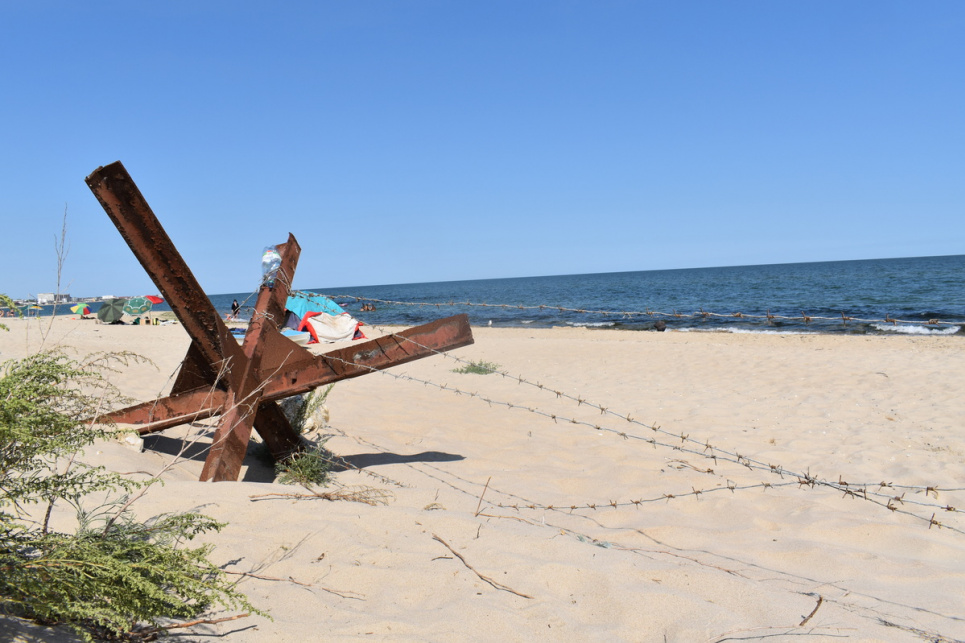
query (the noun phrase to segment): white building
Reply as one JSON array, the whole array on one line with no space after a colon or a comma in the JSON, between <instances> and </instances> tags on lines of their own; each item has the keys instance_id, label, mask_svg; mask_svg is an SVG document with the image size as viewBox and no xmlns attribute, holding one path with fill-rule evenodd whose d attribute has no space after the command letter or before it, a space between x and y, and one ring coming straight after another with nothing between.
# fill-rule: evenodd
<instances>
[{"instance_id":1,"label":"white building","mask_svg":"<svg viewBox=\"0 0 965 643\"><path fill-rule=\"evenodd\" d=\"M37 305L45 305L49 304L70 302L71 298L70 294L64 293L59 294L49 293L38 293L37 298Z\"/></svg>"}]
</instances>

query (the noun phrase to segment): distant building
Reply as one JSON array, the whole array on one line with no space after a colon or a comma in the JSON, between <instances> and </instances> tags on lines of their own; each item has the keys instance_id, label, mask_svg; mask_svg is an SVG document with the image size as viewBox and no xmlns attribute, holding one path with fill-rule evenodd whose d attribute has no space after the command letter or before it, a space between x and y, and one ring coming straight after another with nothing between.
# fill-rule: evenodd
<instances>
[{"instance_id":1,"label":"distant building","mask_svg":"<svg viewBox=\"0 0 965 643\"><path fill-rule=\"evenodd\" d=\"M70 302L71 298L70 294L64 293L60 293L56 294L52 293L38 293L37 298L37 305L44 305L56 303L63 303Z\"/></svg>"}]
</instances>

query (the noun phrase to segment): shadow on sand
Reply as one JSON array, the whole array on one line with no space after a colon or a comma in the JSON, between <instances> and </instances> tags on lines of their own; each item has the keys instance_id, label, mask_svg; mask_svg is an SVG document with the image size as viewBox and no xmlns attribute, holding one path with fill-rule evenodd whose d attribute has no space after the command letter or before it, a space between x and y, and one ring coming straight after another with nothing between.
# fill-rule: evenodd
<instances>
[{"instance_id":1,"label":"shadow on sand","mask_svg":"<svg viewBox=\"0 0 965 643\"><path fill-rule=\"evenodd\" d=\"M201 463L205 463L211 444L210 434L201 436L196 440L190 440L180 436L170 437L158 433L144 436L144 448L161 454ZM272 464L260 458L250 445L243 461L242 475L239 481L248 482L271 483L275 481L276 473Z\"/></svg>"},{"instance_id":2,"label":"shadow on sand","mask_svg":"<svg viewBox=\"0 0 965 643\"><path fill-rule=\"evenodd\" d=\"M170 437L157 433L143 436L144 448L158 453L173 456L178 456L183 459L203 462L207 456L208 451L211 445L210 439L205 438L194 442L187 442L181 437Z\"/></svg>"},{"instance_id":3,"label":"shadow on sand","mask_svg":"<svg viewBox=\"0 0 965 643\"><path fill-rule=\"evenodd\" d=\"M428 451L420 453L407 455L391 453L367 453L343 456L339 458L345 465L333 467L333 471L340 471L352 468L360 469L374 466L396 464L400 464L420 462L448 462L464 460L464 456L434 451Z\"/></svg>"}]
</instances>

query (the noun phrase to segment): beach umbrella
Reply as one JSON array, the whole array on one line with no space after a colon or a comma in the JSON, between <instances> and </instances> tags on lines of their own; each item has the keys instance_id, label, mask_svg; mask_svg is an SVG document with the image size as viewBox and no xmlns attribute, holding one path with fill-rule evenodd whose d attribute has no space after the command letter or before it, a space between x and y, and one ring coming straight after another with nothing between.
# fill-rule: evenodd
<instances>
[{"instance_id":1,"label":"beach umbrella","mask_svg":"<svg viewBox=\"0 0 965 643\"><path fill-rule=\"evenodd\" d=\"M31 310L39 311L44 309L41 306L37 305L32 305L28 307L28 311ZM39 315L39 313L36 314ZM29 316L29 311L28 314Z\"/></svg>"},{"instance_id":2,"label":"beach umbrella","mask_svg":"<svg viewBox=\"0 0 965 643\"><path fill-rule=\"evenodd\" d=\"M82 315L86 315L90 313L89 307L85 304L81 303L82 304L77 304L71 307L70 310L75 313L78 313Z\"/></svg>"},{"instance_id":3,"label":"beach umbrella","mask_svg":"<svg viewBox=\"0 0 965 643\"><path fill-rule=\"evenodd\" d=\"M97 318L106 323L111 323L115 321L120 320L124 313L124 307L127 302L125 299L113 299L105 301L97 312Z\"/></svg>"},{"instance_id":4,"label":"beach umbrella","mask_svg":"<svg viewBox=\"0 0 965 643\"><path fill-rule=\"evenodd\" d=\"M136 297L127 301L123 307L123 311L134 316L138 316L150 310L153 305L151 301L144 297Z\"/></svg>"},{"instance_id":5,"label":"beach umbrella","mask_svg":"<svg viewBox=\"0 0 965 643\"><path fill-rule=\"evenodd\" d=\"M146 295L148 296L143 297L148 300L153 304L159 304L164 303L164 299L160 297L151 295Z\"/></svg>"}]
</instances>

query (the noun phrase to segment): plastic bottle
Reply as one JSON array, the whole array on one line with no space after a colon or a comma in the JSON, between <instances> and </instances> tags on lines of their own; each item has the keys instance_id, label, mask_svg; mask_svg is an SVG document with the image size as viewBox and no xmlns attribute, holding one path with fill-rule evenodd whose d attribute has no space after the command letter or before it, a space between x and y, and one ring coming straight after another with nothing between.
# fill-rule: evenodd
<instances>
[{"instance_id":1,"label":"plastic bottle","mask_svg":"<svg viewBox=\"0 0 965 643\"><path fill-rule=\"evenodd\" d=\"M263 284L271 288L274 286L275 278L281 262L281 258L275 246L264 247L262 259Z\"/></svg>"}]
</instances>

